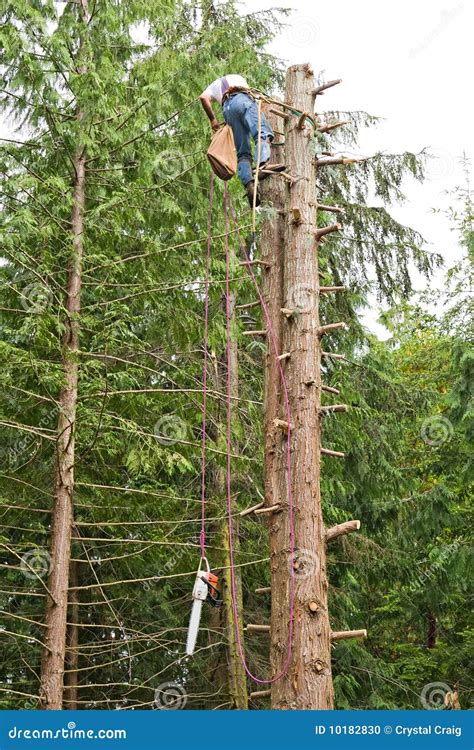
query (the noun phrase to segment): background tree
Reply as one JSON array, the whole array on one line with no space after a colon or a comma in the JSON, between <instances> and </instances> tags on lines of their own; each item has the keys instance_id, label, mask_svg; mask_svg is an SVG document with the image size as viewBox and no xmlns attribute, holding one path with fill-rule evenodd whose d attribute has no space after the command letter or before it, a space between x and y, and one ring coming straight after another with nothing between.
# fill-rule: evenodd
<instances>
[{"instance_id":1,"label":"background tree","mask_svg":"<svg viewBox=\"0 0 474 750\"><path fill-rule=\"evenodd\" d=\"M209 173L204 154L210 133L196 97L215 76L238 69L263 91L279 88L281 64L264 51L278 21L273 13L240 15L233 4L134 2L92 5L86 31L87 71L78 71L82 5L38 0L14 0L1 7L2 72L1 105L18 131L0 150L2 181L0 327L2 466L0 477L2 612L1 706L23 708L38 706L48 580L55 467L60 443L65 360L78 366L74 498L71 561L77 583L70 584L66 683L70 686L64 706L83 708L152 707L170 699L166 683L186 693L188 708L227 708L234 705L228 689L226 623L206 616L194 659L183 659L193 573L198 557L203 340L202 318ZM330 572L334 626L368 626L368 643L336 646L334 664L337 707L375 705L414 707L422 680L466 683L463 569L466 549L460 529L465 503L454 466L440 483L432 480L447 468L441 447L421 445L415 419L440 413L453 424L453 438L445 447L458 467L467 463L469 360L462 332L466 314L457 297L443 327L408 309L391 345L367 337L356 319L371 290L390 303L410 295L409 263L428 274L437 260L423 251L420 235L390 218L388 202L400 198L403 173L422 177L422 163L413 155L377 156L356 167L326 167L319 187L325 201L343 204L348 212L342 241L326 240L322 261L328 279L351 287L350 294L325 301L324 320L347 319L352 327L336 344L356 365L327 366L325 377L353 407L343 421L326 420L325 442L346 451L349 461L322 472L326 522L343 520L361 508L364 534L333 549ZM233 434L235 511L254 505L262 492L262 374L265 346L241 335L246 329L259 327L259 312L241 311L235 324L239 358L239 390ZM245 619L267 621L267 605L252 593L268 576L267 530L260 521L244 517L237 563L242 568ZM81 312L77 317L67 308L67 281L73 252L74 160L78 143L86 150ZM210 368L215 368L224 350L222 189L216 192L210 314ZM209 445L209 553L214 567L224 566L227 552L222 527L225 503L212 481L226 461L219 441ZM451 590L442 597L433 578L424 583L419 612L406 603L415 563L425 572L431 559L444 561L443 549L459 542L454 554L436 567L436 576L449 576ZM317 137L317 151L346 146L373 117L354 112L346 135ZM262 643L246 639L247 658L253 671L268 677L268 657ZM238 266L232 281L240 304L255 299L244 268ZM213 387L209 400L210 425L218 429L225 404L221 391ZM64 336L72 323L80 325L79 350L65 359ZM241 227L248 225L247 208L237 183L230 187ZM429 612L437 618L436 645L426 650ZM439 368L435 371L420 342L421 323ZM387 207L367 206L372 190ZM413 524L412 506L419 510L425 529ZM456 355L457 371L450 370L449 351Z\"/></svg>"}]
</instances>

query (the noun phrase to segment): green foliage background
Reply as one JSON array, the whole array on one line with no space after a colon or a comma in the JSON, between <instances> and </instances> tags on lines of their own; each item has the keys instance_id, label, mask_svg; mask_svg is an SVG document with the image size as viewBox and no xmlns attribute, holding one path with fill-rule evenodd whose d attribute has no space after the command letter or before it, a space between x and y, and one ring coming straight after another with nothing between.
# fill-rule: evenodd
<instances>
[{"instance_id":1,"label":"green foliage background","mask_svg":"<svg viewBox=\"0 0 474 750\"><path fill-rule=\"evenodd\" d=\"M77 6L41 0L12 0L1 5L1 108L18 128L18 141L2 142L0 157L2 179L0 327L1 442L0 505L1 707L34 708L38 696L48 543L61 369L66 271L71 255L72 159L77 141L86 138L87 171L77 447L74 558L78 576L80 625L79 708L153 707L156 688L170 681L184 686L188 708L229 708L223 623L208 613L195 658L183 659L192 577L198 558L203 314L202 286L207 226L209 172L205 155L210 130L196 98L212 79L231 70L242 72L261 91L279 91L284 67L265 48L285 16L278 11L242 16L232 1L91 3L92 17L85 36L86 74L78 72L79 28ZM353 517L362 519L361 533L334 543L330 550L331 618L334 630L367 627L370 636L363 642L341 642L334 649L333 667L338 708L419 708L422 687L435 681L458 687L463 709L470 703L468 618L469 510L472 493L472 351L469 334L470 311L464 289L472 258L472 209L468 192L461 193L463 214L450 216L466 249L466 261L448 274L445 312L435 318L410 299L413 268L429 277L440 259L425 252L421 235L390 216L390 203L403 199L403 177L423 178L423 157L413 154L377 155L360 165L322 169L317 181L325 202L346 207L343 236L329 235L320 260L327 282L346 285L350 292L322 300L323 321L347 320L350 331L329 337L327 348L345 353L348 362L325 365L325 382L339 388L349 413L325 420L325 444L347 452L345 462L324 461L322 491L327 526ZM260 328L259 313L252 311L238 319L239 395L233 436L239 452L233 463L236 510L256 504L262 491L262 376L264 345L241 335L245 329ZM242 567L245 621L266 622L270 609L252 591L269 580L267 526L246 516L237 561ZM216 198L210 307L210 374L214 379L224 349L222 189L218 185ZM222 529L226 499L217 491L209 495L208 550L216 569L226 563ZM209 487L225 460L220 439L224 399L216 386L210 400ZM372 293L391 308L385 319L392 338L382 343L364 331L357 318ZM318 152L355 145L359 128L377 124L367 113L329 113L351 120L343 135L317 136ZM245 641L251 668L265 677L269 666L264 642L249 637ZM241 304L255 297L244 271L236 265L232 282ZM230 188L244 234L250 215L237 183ZM80 125L74 115L77 106L85 112Z\"/></svg>"}]
</instances>

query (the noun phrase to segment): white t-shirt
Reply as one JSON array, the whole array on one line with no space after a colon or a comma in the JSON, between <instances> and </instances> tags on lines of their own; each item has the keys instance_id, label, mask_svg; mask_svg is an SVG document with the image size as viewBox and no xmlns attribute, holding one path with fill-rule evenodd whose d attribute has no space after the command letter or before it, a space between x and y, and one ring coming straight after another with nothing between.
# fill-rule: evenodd
<instances>
[{"instance_id":1,"label":"white t-shirt","mask_svg":"<svg viewBox=\"0 0 474 750\"><path fill-rule=\"evenodd\" d=\"M222 98L228 89L233 87L244 88L249 88L249 84L247 82L241 75L235 74L231 74L218 79L217 79L206 88L203 94L207 95L210 99L222 104Z\"/></svg>"}]
</instances>

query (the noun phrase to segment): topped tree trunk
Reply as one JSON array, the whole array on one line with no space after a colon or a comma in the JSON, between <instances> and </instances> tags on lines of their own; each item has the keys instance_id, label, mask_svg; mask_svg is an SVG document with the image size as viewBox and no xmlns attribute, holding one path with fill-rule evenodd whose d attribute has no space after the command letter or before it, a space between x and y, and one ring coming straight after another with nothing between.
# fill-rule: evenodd
<instances>
[{"instance_id":1,"label":"topped tree trunk","mask_svg":"<svg viewBox=\"0 0 474 750\"><path fill-rule=\"evenodd\" d=\"M311 123L293 115L284 119L286 164L294 180L286 189L286 224L283 267L283 306L285 314L281 313L281 352L290 354L283 362L291 412L292 486L296 554L291 555L289 541L289 512L286 479L286 431L282 428L278 437L276 476L278 495L272 501L283 506L283 512L275 514L270 521L272 583L271 662L273 676L281 671L287 656L290 603L290 572L292 567L295 575L295 603L292 657L287 674L272 685L272 709L333 709L330 632L327 598L326 545L320 494L320 473L321 439L319 417L321 385L321 345L319 337L319 285L316 231L316 168L314 150L314 131ZM314 113L315 79L309 65L296 65L287 70L285 101L301 112ZM280 393L279 419L287 419Z\"/></svg>"}]
</instances>

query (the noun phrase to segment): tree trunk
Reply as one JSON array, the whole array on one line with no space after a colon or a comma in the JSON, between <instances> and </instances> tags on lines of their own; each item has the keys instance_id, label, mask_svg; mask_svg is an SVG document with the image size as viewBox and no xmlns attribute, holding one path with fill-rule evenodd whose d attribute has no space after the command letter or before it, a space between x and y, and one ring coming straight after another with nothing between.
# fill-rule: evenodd
<instances>
[{"instance_id":1,"label":"tree trunk","mask_svg":"<svg viewBox=\"0 0 474 750\"><path fill-rule=\"evenodd\" d=\"M41 707L50 710L62 710L67 620L69 573L71 550L71 534L73 519L74 466L75 456L75 429L78 377L77 353L79 348L79 321L84 228L85 182L85 147L79 142L74 158L73 204L71 221L72 225L72 257L68 271L67 290L65 305L67 316L63 341L63 369L65 383L60 392L55 487L53 503L50 546L51 570L47 585L51 596L47 596L45 620L46 629L45 648L42 662L40 700ZM83 55L84 30L89 19L87 0L81 0L79 24L81 28L78 72L83 75L88 69L81 59ZM79 107L75 115L80 123L84 114Z\"/></svg>"},{"instance_id":2,"label":"tree trunk","mask_svg":"<svg viewBox=\"0 0 474 750\"><path fill-rule=\"evenodd\" d=\"M274 212L262 223L261 240L261 259L269 264L263 274L261 290L272 326L274 344L268 335L264 381L264 462L265 505L269 507L279 500L280 492L280 479L277 468L281 465L282 443L280 437L280 429L275 426L274 420L279 417L282 400L282 392L279 367L275 356L274 342L280 354L282 350L282 316L280 310L283 306L283 283L286 191L284 179L272 178L262 184L262 197L271 204ZM284 549L288 519L280 516L269 522L272 538L271 549ZM284 148L279 146L271 148L271 163L284 163ZM265 113L273 129L281 129L283 121L265 107ZM275 140L282 139L276 135Z\"/></svg>"},{"instance_id":3,"label":"tree trunk","mask_svg":"<svg viewBox=\"0 0 474 750\"><path fill-rule=\"evenodd\" d=\"M283 668L287 653L290 602L289 582L291 566L295 574L295 602L292 658L286 675L272 685L272 709L333 709L330 633L327 602L326 545L320 498L320 471L321 441L319 417L321 375L320 371L321 349L318 333L319 323L319 284L316 239L315 181L316 173L313 145L313 128L308 122L299 128L299 118L293 115L285 121L285 146L288 169L296 179L286 193L286 232L284 262L283 307L296 312L288 317L279 313L282 321L282 351L292 354L284 363L291 413L292 468L292 488L296 553L292 560L289 550L288 501L285 474L280 463L286 463L285 449L287 436L284 430L274 437L280 444L277 472L279 491L277 500L285 509L270 522L272 582L271 654L272 674L276 676ZM314 75L307 64L290 67L287 73L285 101L302 112L314 113ZM286 415L280 410L279 417L285 421Z\"/></svg>"},{"instance_id":4,"label":"tree trunk","mask_svg":"<svg viewBox=\"0 0 474 750\"><path fill-rule=\"evenodd\" d=\"M229 547L229 531L227 519L224 519L222 525L222 545L225 550L225 555L223 577L223 596L225 612L225 626L227 645L228 681L228 687L233 709L248 710L248 699L246 673L241 659L235 632L234 616L232 604L232 595ZM231 396L236 399L239 395L238 382L238 353L236 339L236 323L235 316L236 294L232 290L230 296L231 337L230 344L230 378ZM238 614L241 644L245 641L242 628L243 618L243 600L242 583L240 568L235 568L236 598L236 608ZM227 363L221 362L218 375L219 381L218 391L225 393L226 385ZM234 556L238 556L239 546L239 534L238 517L233 517L233 529ZM232 268L237 263L235 253L229 247L229 260L232 274ZM224 469L218 468L222 473L222 486L223 490L221 497L225 496L226 490L226 481ZM224 418L219 420L221 427L221 435L225 434ZM235 422L236 406L237 402L233 400L233 422ZM234 443L233 450L237 452L238 448Z\"/></svg>"},{"instance_id":5,"label":"tree trunk","mask_svg":"<svg viewBox=\"0 0 474 750\"><path fill-rule=\"evenodd\" d=\"M231 598L231 589L229 547L229 535L227 523L224 525L222 536L222 543L226 550L225 557L225 566L223 578L223 592L225 611L225 625L228 655L228 686L232 707L238 710L248 710L248 698L246 674L241 659L235 634L234 617ZM243 604L242 581L239 569L235 568L236 588L237 610L239 617L240 639L243 644L244 638L242 629L243 615ZM239 536L238 519L234 519L233 533L234 547L234 553L238 553L239 546L238 542Z\"/></svg>"},{"instance_id":6,"label":"tree trunk","mask_svg":"<svg viewBox=\"0 0 474 750\"><path fill-rule=\"evenodd\" d=\"M426 645L428 649L434 648L436 646L437 636L437 620L436 616L432 612L428 612L427 617L427 634Z\"/></svg>"},{"instance_id":7,"label":"tree trunk","mask_svg":"<svg viewBox=\"0 0 474 750\"><path fill-rule=\"evenodd\" d=\"M224 517L217 521L215 531L219 535L224 552L222 560L222 569L219 573L223 604L219 610L213 610L210 618L214 627L223 629L225 637L226 668L224 675L220 664L216 665L215 678L220 687L226 681L232 709L244 710L248 709L248 699L246 673L241 660L235 632L230 567L228 516L222 512L227 490L225 467L217 461L212 473L211 486L214 499L213 506L216 515ZM235 326L235 316L236 294L231 291L230 298L231 328L230 355L230 381L232 397L238 397L238 355ZM226 410L224 401L220 401L217 412L216 429L207 428L218 448L222 451L226 451ZM223 355L220 359L214 359L215 368L212 377L216 392L224 394L227 389L227 356ZM243 601L240 568L235 568L237 610L239 617L240 637L243 644ZM233 517L233 533L234 553L237 554L239 549L239 533L238 518ZM229 247L229 257L231 265L236 264L235 253ZM232 451L237 452L238 448L234 443ZM226 308L224 297L223 304L224 313Z\"/></svg>"},{"instance_id":8,"label":"tree trunk","mask_svg":"<svg viewBox=\"0 0 474 750\"><path fill-rule=\"evenodd\" d=\"M69 590L69 622L67 628L67 636L66 640L67 648L66 661L67 667L67 671L65 675L65 684L64 699L65 707L69 710L75 710L78 708L77 701L77 696L78 673L77 675L78 661L79 630L78 626L79 618L79 592L75 589L78 585L78 565L76 561L71 561L70 566L70 586L73 590Z\"/></svg>"}]
</instances>

